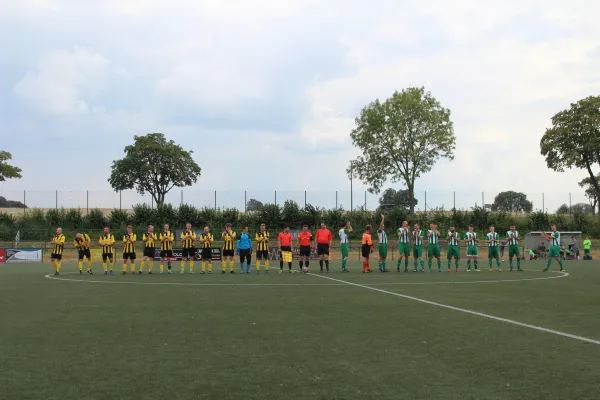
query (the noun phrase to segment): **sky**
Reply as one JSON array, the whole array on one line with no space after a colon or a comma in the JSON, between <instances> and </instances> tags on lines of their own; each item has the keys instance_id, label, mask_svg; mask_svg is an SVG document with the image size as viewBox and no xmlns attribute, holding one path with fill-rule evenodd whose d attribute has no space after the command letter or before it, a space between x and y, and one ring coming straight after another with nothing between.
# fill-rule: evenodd
<instances>
[{"instance_id":1,"label":"sky","mask_svg":"<svg viewBox=\"0 0 600 400\"><path fill-rule=\"evenodd\" d=\"M445 107L451 109L457 144L454 162L442 161L416 182L418 209L442 206L464 208L491 202L497 193L508 189L527 193L535 208L553 210L563 203L586 201L577 182L587 175L579 169L558 173L548 170L538 146L552 116L578 100L600 92L600 3L586 0L556 1L490 1L284 0L110 0L91 2L68 0L25 0L0 3L0 115L1 149L12 153L14 163L23 169L23 179L0 183L0 195L17 200L25 199L29 206L125 207L150 198L131 193L112 193L107 181L112 161L123 156L123 149L135 136L159 131L191 151L203 174L194 187L174 190L167 199L195 204L242 207L246 198L282 203L287 198L307 202L326 207L350 206L350 183L345 171L351 159L360 154L348 137L361 108L377 98L383 100L409 86L424 86ZM365 202L365 186L354 181L353 205ZM367 195L367 208L376 207L377 195Z\"/></svg>"}]
</instances>

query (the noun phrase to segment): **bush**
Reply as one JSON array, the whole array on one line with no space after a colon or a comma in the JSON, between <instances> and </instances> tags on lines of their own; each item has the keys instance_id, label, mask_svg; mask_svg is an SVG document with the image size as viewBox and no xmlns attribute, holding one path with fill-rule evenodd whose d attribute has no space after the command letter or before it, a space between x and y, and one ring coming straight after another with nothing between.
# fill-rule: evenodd
<instances>
[{"instance_id":1,"label":"bush","mask_svg":"<svg viewBox=\"0 0 600 400\"><path fill-rule=\"evenodd\" d=\"M88 228L95 229L102 229L108 225L108 221L104 214L100 209L95 208L90 210L88 215L84 217L84 223Z\"/></svg>"},{"instance_id":2,"label":"bush","mask_svg":"<svg viewBox=\"0 0 600 400\"><path fill-rule=\"evenodd\" d=\"M111 227L114 229L119 229L124 228L130 223L131 219L127 211L119 209L112 209L109 219Z\"/></svg>"},{"instance_id":3,"label":"bush","mask_svg":"<svg viewBox=\"0 0 600 400\"><path fill-rule=\"evenodd\" d=\"M182 204L177 211L177 224L182 227L187 223L191 223L193 225L198 219L198 209L191 205L186 204Z\"/></svg>"},{"instance_id":4,"label":"bush","mask_svg":"<svg viewBox=\"0 0 600 400\"><path fill-rule=\"evenodd\" d=\"M157 216L156 209L151 208L148 204L142 203L144 204L137 204L133 206L133 213L131 217L133 224L137 227L145 226L150 225L157 225Z\"/></svg>"}]
</instances>

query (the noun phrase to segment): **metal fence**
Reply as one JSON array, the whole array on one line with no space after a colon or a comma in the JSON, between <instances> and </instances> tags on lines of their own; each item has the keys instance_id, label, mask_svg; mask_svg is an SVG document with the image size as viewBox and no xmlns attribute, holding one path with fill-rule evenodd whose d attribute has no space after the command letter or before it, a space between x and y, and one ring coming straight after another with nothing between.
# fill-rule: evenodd
<instances>
[{"instance_id":1,"label":"metal fence","mask_svg":"<svg viewBox=\"0 0 600 400\"><path fill-rule=\"evenodd\" d=\"M281 191L277 190L242 190L238 191L216 190L174 189L166 195L166 202L174 206L189 204L199 208L207 207L221 209L234 208L244 212L252 199L264 204L277 204L281 206L288 200L294 201L301 207L308 204L327 209L342 208L346 210L354 210L361 209L374 210L378 208L380 195L375 195L363 190L322 191L312 190ZM154 202L150 194L141 195L134 191L124 191L120 192L87 190L75 191L56 190L52 191L37 191L33 190L15 191L1 190L0 195L8 200L21 202L29 208L80 208L84 213L94 208L107 209L130 209L137 204L147 204L154 207ZM466 191L462 190L452 191L416 190L415 195L417 212L426 212L438 208L468 210L476 206L490 208L499 192ZM566 205L568 210L581 203L590 204L582 191L575 193L561 192L525 193L528 201L532 202L534 210L542 210L553 214L561 205Z\"/></svg>"}]
</instances>

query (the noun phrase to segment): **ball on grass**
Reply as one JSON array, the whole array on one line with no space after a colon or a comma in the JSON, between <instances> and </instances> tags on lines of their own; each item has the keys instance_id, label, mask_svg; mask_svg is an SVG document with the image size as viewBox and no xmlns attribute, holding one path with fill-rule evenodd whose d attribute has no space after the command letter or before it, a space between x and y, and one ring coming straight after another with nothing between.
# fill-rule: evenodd
<instances>
[{"instance_id":1,"label":"ball on grass","mask_svg":"<svg viewBox=\"0 0 600 400\"><path fill-rule=\"evenodd\" d=\"M304 273L308 273L309 272L309 268L307 267L303 267L303 271Z\"/></svg>"}]
</instances>

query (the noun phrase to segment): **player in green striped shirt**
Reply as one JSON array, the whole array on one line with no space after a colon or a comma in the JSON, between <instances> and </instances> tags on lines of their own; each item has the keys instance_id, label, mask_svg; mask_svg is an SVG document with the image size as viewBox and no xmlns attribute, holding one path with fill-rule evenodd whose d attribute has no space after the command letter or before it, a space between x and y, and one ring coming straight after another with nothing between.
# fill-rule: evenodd
<instances>
[{"instance_id":1,"label":"player in green striped shirt","mask_svg":"<svg viewBox=\"0 0 600 400\"><path fill-rule=\"evenodd\" d=\"M435 258L437 259L438 272L442 272L441 266L440 251L440 247L439 243L440 233L437 225L432 223L429 230L427 235L428 241L428 263L429 273L432 269L432 259Z\"/></svg>"},{"instance_id":2,"label":"player in green striped shirt","mask_svg":"<svg viewBox=\"0 0 600 400\"><path fill-rule=\"evenodd\" d=\"M519 272L522 271L521 267L520 246L519 244L520 240L520 236L518 231L516 231L515 225L511 225L509 230L506 234L506 239L508 239L509 251L509 257L510 271L513 272L513 257L516 256L517 258L517 269Z\"/></svg>"},{"instance_id":3,"label":"player in green striped shirt","mask_svg":"<svg viewBox=\"0 0 600 400\"><path fill-rule=\"evenodd\" d=\"M349 257L349 236L352 231L351 223L349 221L344 225L342 226L339 232L340 243L340 247L342 259L342 272L348 272L347 267L347 261Z\"/></svg>"},{"instance_id":4,"label":"player in green striped shirt","mask_svg":"<svg viewBox=\"0 0 600 400\"><path fill-rule=\"evenodd\" d=\"M415 273L418 269L419 261L421 268L421 272L424 272L424 261L422 257L423 251L424 232L420 228L419 224L415 224L414 229L412 233L413 241L413 251L414 269Z\"/></svg>"},{"instance_id":5,"label":"player in green striped shirt","mask_svg":"<svg viewBox=\"0 0 600 400\"><path fill-rule=\"evenodd\" d=\"M475 262L474 263L474 270L479 272L478 265L478 244L479 240L477 234L474 230L473 225L469 225L469 231L465 235L465 239L467 243L467 248L466 252L467 258L467 272L470 272L471 268L471 261Z\"/></svg>"},{"instance_id":6,"label":"player in green striped shirt","mask_svg":"<svg viewBox=\"0 0 600 400\"><path fill-rule=\"evenodd\" d=\"M553 258L559 263L561 273L564 269L562 260L560 258L560 234L557 230L556 225L552 225L551 228L552 231L550 235L545 232L541 233L544 238L550 242L550 246L548 254L548 258L546 268L542 271L548 271L550 267Z\"/></svg>"},{"instance_id":7,"label":"player in green striped shirt","mask_svg":"<svg viewBox=\"0 0 600 400\"><path fill-rule=\"evenodd\" d=\"M486 236L486 240L488 244L488 251L489 271L491 272L493 271L492 264L492 260L496 259L498 271L502 273L502 269L500 263L499 248L500 238L499 234L495 230L494 224L489 227L490 231Z\"/></svg>"},{"instance_id":8,"label":"player in green striped shirt","mask_svg":"<svg viewBox=\"0 0 600 400\"><path fill-rule=\"evenodd\" d=\"M408 272L409 259L410 253L410 230L407 221L404 221L401 227L397 229L398 238L398 242L399 256L397 264L397 272L400 272L400 267L403 258L405 262L405 272Z\"/></svg>"},{"instance_id":9,"label":"player in green striped shirt","mask_svg":"<svg viewBox=\"0 0 600 400\"><path fill-rule=\"evenodd\" d=\"M459 266L460 256L459 246L460 240L460 234L455 231L455 227L451 226L449 231L447 235L448 246L447 255L448 263L448 267L447 272L451 272L451 264L453 257L455 261L455 266L456 272L460 272Z\"/></svg>"},{"instance_id":10,"label":"player in green striped shirt","mask_svg":"<svg viewBox=\"0 0 600 400\"><path fill-rule=\"evenodd\" d=\"M377 230L379 245L378 249L379 251L379 272L388 272L387 266L388 242L387 235L385 231L384 219L384 215L382 213L381 218L382 218L380 224L378 231Z\"/></svg>"}]
</instances>

